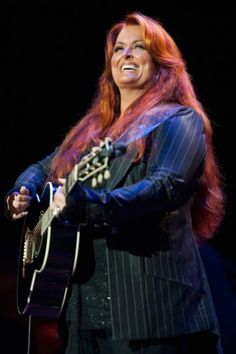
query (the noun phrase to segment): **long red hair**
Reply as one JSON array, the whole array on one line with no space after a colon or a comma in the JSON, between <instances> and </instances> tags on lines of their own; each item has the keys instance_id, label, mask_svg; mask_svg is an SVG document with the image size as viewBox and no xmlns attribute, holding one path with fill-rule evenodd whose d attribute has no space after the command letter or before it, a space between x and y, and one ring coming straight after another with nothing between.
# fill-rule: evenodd
<instances>
[{"instance_id":1,"label":"long red hair","mask_svg":"<svg viewBox=\"0 0 236 354\"><path fill-rule=\"evenodd\" d=\"M158 21L135 11L126 16L123 21L117 23L107 33L105 53L105 65L104 70L99 79L98 90L90 108L83 118L69 131L52 163L51 174L52 179L65 176L73 167L85 151L105 136L109 136L113 139L118 138L140 114L154 106L165 103L175 102L192 108L199 113L204 122L205 126L207 145L207 153L204 170L199 187L194 197L192 212L193 229L199 240L210 238L214 235L221 223L224 213L224 195L222 189L222 180L219 167L214 153L212 139L212 127L209 118L197 98L183 58L175 42ZM152 57L156 67L156 72L146 92L129 107L121 119L117 119L120 114L120 95L111 75L111 59L117 36L124 27L131 24L139 25L144 38L147 50ZM141 139L136 143L140 158L144 152L145 140Z\"/></svg>"}]
</instances>

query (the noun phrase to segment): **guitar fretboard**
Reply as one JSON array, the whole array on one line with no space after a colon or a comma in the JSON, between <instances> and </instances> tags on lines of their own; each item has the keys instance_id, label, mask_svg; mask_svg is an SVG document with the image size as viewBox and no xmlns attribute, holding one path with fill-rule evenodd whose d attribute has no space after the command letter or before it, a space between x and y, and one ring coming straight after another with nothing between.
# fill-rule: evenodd
<instances>
[{"instance_id":1,"label":"guitar fretboard","mask_svg":"<svg viewBox=\"0 0 236 354\"><path fill-rule=\"evenodd\" d=\"M52 222L55 216L55 209L48 207L48 208L45 212L40 220L41 222L41 235L43 235L45 231L46 231Z\"/></svg>"}]
</instances>

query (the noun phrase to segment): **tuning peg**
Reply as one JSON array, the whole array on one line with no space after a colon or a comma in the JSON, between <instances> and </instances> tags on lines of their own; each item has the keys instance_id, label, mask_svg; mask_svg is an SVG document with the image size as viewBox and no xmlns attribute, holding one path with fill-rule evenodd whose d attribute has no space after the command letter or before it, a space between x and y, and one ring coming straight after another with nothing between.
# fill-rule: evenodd
<instances>
[{"instance_id":1,"label":"tuning peg","mask_svg":"<svg viewBox=\"0 0 236 354\"><path fill-rule=\"evenodd\" d=\"M103 174L101 173L99 173L97 179L97 180L100 185L103 181Z\"/></svg>"},{"instance_id":2,"label":"tuning peg","mask_svg":"<svg viewBox=\"0 0 236 354\"><path fill-rule=\"evenodd\" d=\"M94 148L93 146L91 150L92 152L93 153L94 153L98 151L100 149L96 146L94 146Z\"/></svg>"},{"instance_id":3,"label":"tuning peg","mask_svg":"<svg viewBox=\"0 0 236 354\"><path fill-rule=\"evenodd\" d=\"M104 172L104 179L107 180L110 178L110 172L107 168Z\"/></svg>"},{"instance_id":4,"label":"tuning peg","mask_svg":"<svg viewBox=\"0 0 236 354\"><path fill-rule=\"evenodd\" d=\"M93 177L92 180L92 188L95 188L97 185L97 181L96 177Z\"/></svg>"}]
</instances>

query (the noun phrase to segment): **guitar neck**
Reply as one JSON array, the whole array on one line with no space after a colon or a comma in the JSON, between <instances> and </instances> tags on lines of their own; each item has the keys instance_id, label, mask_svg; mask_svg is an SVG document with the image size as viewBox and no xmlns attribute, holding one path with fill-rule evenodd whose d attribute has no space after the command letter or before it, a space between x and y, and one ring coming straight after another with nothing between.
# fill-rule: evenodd
<instances>
[{"instance_id":1,"label":"guitar neck","mask_svg":"<svg viewBox=\"0 0 236 354\"><path fill-rule=\"evenodd\" d=\"M68 195L72 190L78 180L83 181L87 179L91 175L91 171L88 171L92 168L88 166L88 157L85 158L87 159L82 159L80 163L76 164L72 170L68 175L66 179L66 189L65 194ZM39 221L41 224L41 234L43 235L44 233L48 228L51 224L55 216L57 216L57 210L50 207L50 205L49 206ZM94 153L92 156L92 153L89 157L89 160L93 158L94 158ZM100 166L95 170L98 171ZM101 166L101 170L105 167ZM52 197L52 193L51 195L51 199ZM52 199L50 203L51 205ZM52 191L52 186L51 189Z\"/></svg>"},{"instance_id":2,"label":"guitar neck","mask_svg":"<svg viewBox=\"0 0 236 354\"><path fill-rule=\"evenodd\" d=\"M45 234L44 233L48 228L52 222L55 216L56 216L55 211L54 209L50 208L50 205L45 212L40 220L41 224L41 235Z\"/></svg>"},{"instance_id":3,"label":"guitar neck","mask_svg":"<svg viewBox=\"0 0 236 354\"><path fill-rule=\"evenodd\" d=\"M92 177L92 187L96 187L97 183L101 183L103 179L108 179L110 176L108 165L109 160L113 155L118 156L124 153L124 147L120 146L115 149L111 144L111 139L107 137L101 142L99 146L93 147L90 153L83 157L79 163L75 165L71 172L67 175L66 179L65 188L65 195L67 196L72 190L77 182L79 181L83 182ZM41 219L41 235L45 232L50 225L54 218L57 214L57 210L52 209L50 207L46 210ZM51 202L53 197L53 194L51 194Z\"/></svg>"},{"instance_id":4,"label":"guitar neck","mask_svg":"<svg viewBox=\"0 0 236 354\"><path fill-rule=\"evenodd\" d=\"M65 194L68 195L72 190L78 180L78 176L79 164L76 164L73 169L68 175L66 179L66 181L65 186L66 186L65 190Z\"/></svg>"}]
</instances>

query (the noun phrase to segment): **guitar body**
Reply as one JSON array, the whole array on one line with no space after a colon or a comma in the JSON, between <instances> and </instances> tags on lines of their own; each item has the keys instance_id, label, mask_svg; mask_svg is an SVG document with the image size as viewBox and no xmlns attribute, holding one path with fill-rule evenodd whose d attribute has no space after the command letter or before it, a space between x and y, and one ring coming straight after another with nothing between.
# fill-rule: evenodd
<instances>
[{"instance_id":1,"label":"guitar body","mask_svg":"<svg viewBox=\"0 0 236 354\"><path fill-rule=\"evenodd\" d=\"M53 187L51 183L48 183L43 192L40 202L32 207L31 213L25 219L19 257L17 284L17 306L20 314L26 314L43 317L56 318L60 315L65 301L70 279L74 272L77 262L79 246L79 230L78 226L68 225L63 225L55 216L50 224L42 234L42 228L41 219L50 206L53 196ZM33 228L32 225L37 225L37 221L40 225Z\"/></svg>"}]
</instances>

